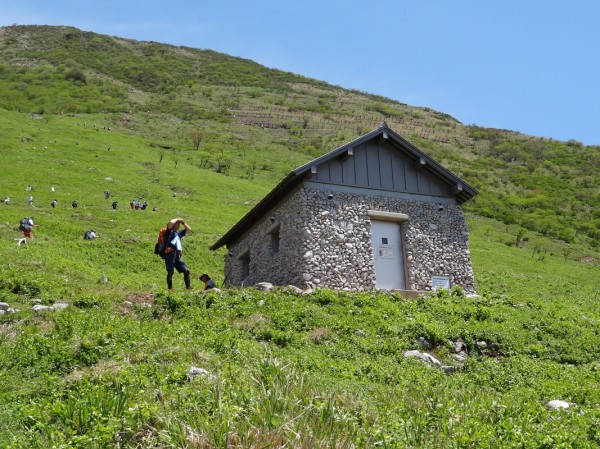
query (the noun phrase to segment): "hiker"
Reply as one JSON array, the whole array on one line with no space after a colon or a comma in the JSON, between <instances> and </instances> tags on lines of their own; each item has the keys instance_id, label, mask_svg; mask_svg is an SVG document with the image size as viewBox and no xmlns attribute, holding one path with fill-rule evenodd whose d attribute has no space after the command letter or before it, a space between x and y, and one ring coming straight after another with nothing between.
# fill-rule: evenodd
<instances>
[{"instance_id":1,"label":"hiker","mask_svg":"<svg viewBox=\"0 0 600 449\"><path fill-rule=\"evenodd\" d=\"M57 200L55 198L51 203L52 208L55 208L57 204Z\"/></svg>"},{"instance_id":2,"label":"hiker","mask_svg":"<svg viewBox=\"0 0 600 449\"><path fill-rule=\"evenodd\" d=\"M140 206L141 210L145 210L146 209L148 205L146 201L144 201L144 203Z\"/></svg>"},{"instance_id":3,"label":"hiker","mask_svg":"<svg viewBox=\"0 0 600 449\"><path fill-rule=\"evenodd\" d=\"M78 204L76 200L73 200L71 204L73 208L77 208L78 206Z\"/></svg>"},{"instance_id":4,"label":"hiker","mask_svg":"<svg viewBox=\"0 0 600 449\"><path fill-rule=\"evenodd\" d=\"M118 206L118 202L115 200L114 202L113 200L112 206L113 210L116 210Z\"/></svg>"},{"instance_id":5,"label":"hiker","mask_svg":"<svg viewBox=\"0 0 600 449\"><path fill-rule=\"evenodd\" d=\"M85 239L83 240L94 240L97 236L97 234L95 230L88 230L90 231L86 231L83 238Z\"/></svg>"},{"instance_id":6,"label":"hiker","mask_svg":"<svg viewBox=\"0 0 600 449\"><path fill-rule=\"evenodd\" d=\"M28 198L28 203L31 208L33 205L34 199L32 195L29 195Z\"/></svg>"},{"instance_id":7,"label":"hiker","mask_svg":"<svg viewBox=\"0 0 600 449\"><path fill-rule=\"evenodd\" d=\"M106 190L104 193L105 199L109 199L110 197L110 191Z\"/></svg>"},{"instance_id":8,"label":"hiker","mask_svg":"<svg viewBox=\"0 0 600 449\"><path fill-rule=\"evenodd\" d=\"M31 228L38 225L35 225L33 217L28 217L30 218L23 219L21 222L20 228L23 232L24 238L31 238Z\"/></svg>"},{"instance_id":9,"label":"hiker","mask_svg":"<svg viewBox=\"0 0 600 449\"><path fill-rule=\"evenodd\" d=\"M8 197L7 196L4 200L4 204L7 205L11 204L10 203L10 198Z\"/></svg>"},{"instance_id":10,"label":"hiker","mask_svg":"<svg viewBox=\"0 0 600 449\"><path fill-rule=\"evenodd\" d=\"M209 274L202 274L199 279L205 284L205 288L203 289L207 290L216 288L216 286L215 284L208 275Z\"/></svg>"},{"instance_id":11,"label":"hiker","mask_svg":"<svg viewBox=\"0 0 600 449\"><path fill-rule=\"evenodd\" d=\"M182 245L181 240L191 229L182 218L173 218L167 225L166 231L164 236L165 248L165 265L167 272L167 285L169 290L173 291L172 279L175 268L179 273L183 273L185 285L188 290L191 290L190 272L188 267L182 259ZM180 230L182 224L184 229Z\"/></svg>"}]
</instances>

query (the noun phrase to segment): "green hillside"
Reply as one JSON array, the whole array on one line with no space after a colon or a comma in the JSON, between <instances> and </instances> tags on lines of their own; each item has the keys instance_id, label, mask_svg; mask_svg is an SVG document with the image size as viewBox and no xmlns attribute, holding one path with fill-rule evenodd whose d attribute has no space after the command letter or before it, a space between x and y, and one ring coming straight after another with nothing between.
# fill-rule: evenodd
<instances>
[{"instance_id":1,"label":"green hillside","mask_svg":"<svg viewBox=\"0 0 600 449\"><path fill-rule=\"evenodd\" d=\"M10 205L0 204L0 302L12 310L0 314L0 448L351 448L388 447L596 448L600 443L600 294L598 279L600 150L595 147L461 124L446 114L331 85L211 51L132 41L63 27L19 26L0 28L0 199L11 197ZM466 297L459 289L409 301L395 294L318 291L303 296L287 288L268 293L252 289L183 293L183 280L177 276L175 293L166 292L164 262L152 253L158 229L174 216L183 217L193 230L184 243L185 259L195 276L208 271L221 286L224 253L207 249L292 169L376 127L381 120L481 191L475 201L466 204L478 297ZM38 225L27 245L18 246L18 221L32 215ZM451 371L404 357L407 350L428 351ZM149 203L146 210L132 210L128 203L136 198ZM552 400L566 401L570 408L555 410L546 404ZM95 229L100 237L90 242L81 238L87 229ZM32 310L58 303L68 304L65 310ZM465 360L458 360L452 350L462 341Z\"/></svg>"},{"instance_id":2,"label":"green hillside","mask_svg":"<svg viewBox=\"0 0 600 449\"><path fill-rule=\"evenodd\" d=\"M183 155L195 164L236 177L269 180L271 185L291 168L355 138L386 120L393 129L477 188L482 193L467 207L475 213L571 243L597 248L600 244L600 212L593 206L600 201L600 148L595 146L585 146L575 140L564 142L502 130L463 125L449 115L426 108L413 107L393 100L346 89L297 75L263 67L253 62L210 51L110 37L67 27L15 26L0 29L0 107L11 111L48 116L71 115L83 118L89 114L102 114L104 123L125 133L145 137L150 147L176 158ZM195 147L191 133L197 131L201 141L199 151L191 154L184 151Z\"/></svg>"}]
</instances>

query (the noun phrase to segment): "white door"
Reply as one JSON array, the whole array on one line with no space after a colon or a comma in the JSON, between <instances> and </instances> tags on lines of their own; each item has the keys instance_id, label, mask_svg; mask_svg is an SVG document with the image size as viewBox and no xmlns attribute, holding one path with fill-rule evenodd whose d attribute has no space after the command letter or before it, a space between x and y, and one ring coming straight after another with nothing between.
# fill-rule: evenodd
<instances>
[{"instance_id":1,"label":"white door","mask_svg":"<svg viewBox=\"0 0 600 449\"><path fill-rule=\"evenodd\" d=\"M389 290L396 289L405 289L404 268L404 259L400 224L396 222L382 221L372 220L372 242L375 265L376 288L381 289Z\"/></svg>"}]
</instances>

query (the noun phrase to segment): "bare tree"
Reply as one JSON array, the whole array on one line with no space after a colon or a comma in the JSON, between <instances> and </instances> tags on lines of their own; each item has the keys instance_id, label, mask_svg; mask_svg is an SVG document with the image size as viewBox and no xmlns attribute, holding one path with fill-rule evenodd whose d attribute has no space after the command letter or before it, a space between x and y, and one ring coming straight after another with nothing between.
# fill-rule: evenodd
<instances>
[{"instance_id":1,"label":"bare tree","mask_svg":"<svg viewBox=\"0 0 600 449\"><path fill-rule=\"evenodd\" d=\"M203 130L199 129L196 128L189 131L189 134L192 140L195 150L199 149L201 143L205 136L205 132Z\"/></svg>"}]
</instances>

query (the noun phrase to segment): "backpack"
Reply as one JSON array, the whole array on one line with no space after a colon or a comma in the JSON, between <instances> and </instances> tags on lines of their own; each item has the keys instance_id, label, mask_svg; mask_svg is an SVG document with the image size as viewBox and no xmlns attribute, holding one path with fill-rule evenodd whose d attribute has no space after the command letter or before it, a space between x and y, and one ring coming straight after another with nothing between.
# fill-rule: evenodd
<instances>
[{"instance_id":1,"label":"backpack","mask_svg":"<svg viewBox=\"0 0 600 449\"><path fill-rule=\"evenodd\" d=\"M23 231L31 229L30 228L29 218L26 217L20 220L19 230Z\"/></svg>"},{"instance_id":2,"label":"backpack","mask_svg":"<svg viewBox=\"0 0 600 449\"><path fill-rule=\"evenodd\" d=\"M166 253L172 252L172 249L168 247L165 243L165 238L168 231L166 227L160 229L158 235L157 241L154 250L154 254L158 255L164 259Z\"/></svg>"}]
</instances>

